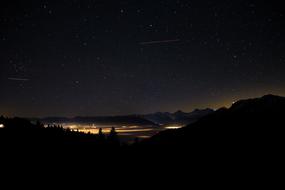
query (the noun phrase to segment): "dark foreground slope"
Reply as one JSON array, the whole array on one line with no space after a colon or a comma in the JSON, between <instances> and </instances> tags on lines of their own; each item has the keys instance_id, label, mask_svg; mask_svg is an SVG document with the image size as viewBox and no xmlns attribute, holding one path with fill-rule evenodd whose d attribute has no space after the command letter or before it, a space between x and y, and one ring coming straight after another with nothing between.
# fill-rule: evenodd
<instances>
[{"instance_id":1,"label":"dark foreground slope","mask_svg":"<svg viewBox=\"0 0 285 190\"><path fill-rule=\"evenodd\" d=\"M155 148L164 147L173 148L176 150L181 148L185 151L195 150L200 152L211 151L221 151L225 152L232 151L250 152L267 150L269 151L281 148L283 149L285 121L285 98L271 95L267 95L260 98L244 100L239 101L234 104L228 109L222 108L207 116L201 119L197 122L186 127L176 130L170 130L162 132L143 143L145 146Z\"/></svg>"},{"instance_id":2,"label":"dark foreground slope","mask_svg":"<svg viewBox=\"0 0 285 190\"><path fill-rule=\"evenodd\" d=\"M119 149L120 143L117 135L115 130L107 135L102 134L98 135L88 134L69 130L56 125L47 127L44 127L40 122L33 123L28 120L19 118L8 118L0 117L0 122L1 126L0 131L0 147L1 153L15 153L21 156L25 156L41 154L45 154L55 156L59 154L69 154L73 153L75 155L79 153L84 153L84 152L92 154L104 149L113 150Z\"/></svg>"},{"instance_id":3,"label":"dark foreground slope","mask_svg":"<svg viewBox=\"0 0 285 190\"><path fill-rule=\"evenodd\" d=\"M20 178L26 175L27 171L34 171L33 176L39 176L43 179L39 173L45 173L52 172L52 176L59 176L60 180L64 175L69 177L68 184L74 184L70 180L76 176L91 177L91 181L95 179L94 175L102 176L102 171L107 171L107 177L123 176L124 180L131 176L137 179L153 179L157 182L157 176L171 176L171 181L175 176L179 179L183 177L188 179L183 182L189 185L190 175L198 177L205 175L210 175L206 178L202 178L204 183L208 183L208 179L220 178L222 184L229 180L237 180L233 185L241 182L240 177L246 178L253 183L253 176L260 176L258 183L263 184L260 179L272 177L276 180L280 178L284 159L283 153L284 147L284 118L285 98L269 95L261 98L240 101L236 103L229 109L224 108L204 117L195 123L181 129L164 131L144 142L138 142L131 146L119 146L116 136L110 137L104 137L97 135L86 134L69 131L56 126L44 129L40 124L32 124L28 121L20 119L9 119L0 117L0 124L4 124L6 128L0 128L0 164L9 167L7 171L12 173L13 178L18 171L23 171ZM219 172L223 173L224 177L219 177ZM137 177L143 173L143 178Z\"/></svg>"}]
</instances>

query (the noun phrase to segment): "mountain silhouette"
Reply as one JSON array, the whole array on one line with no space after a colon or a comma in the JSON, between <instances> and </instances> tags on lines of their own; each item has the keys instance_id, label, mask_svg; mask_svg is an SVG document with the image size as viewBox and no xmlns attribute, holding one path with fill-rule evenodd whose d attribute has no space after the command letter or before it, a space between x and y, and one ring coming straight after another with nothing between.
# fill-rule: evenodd
<instances>
[{"instance_id":1,"label":"mountain silhouette","mask_svg":"<svg viewBox=\"0 0 285 190\"><path fill-rule=\"evenodd\" d=\"M159 133L150 138L136 144L136 146L149 148L164 147L170 150L174 147L176 149L183 149L183 151L196 150L245 150L249 151L274 149L279 148L283 143L285 110L285 98L279 96L268 95L258 98L237 101L229 108L221 108L214 112L208 109L204 110L195 110L190 113L185 113L181 111L173 113L155 113L160 117L166 117L173 121L188 118L197 118L204 114L205 116L190 124L183 128L172 130L166 130ZM40 122L36 123L32 123L28 120L17 118L12 119L0 117L0 124L5 127L0 128L0 137L2 144L12 144L18 146L26 145L27 147L41 144L51 146L66 145L66 144L101 147L102 143L102 137L94 135L75 132L63 128L59 126L52 126L45 128ZM130 121L139 123L154 124L154 123L145 119L140 116L97 117L96 121L109 122L128 122ZM72 120L82 122L94 121L94 117L77 117ZM109 144L105 142L104 147Z\"/></svg>"},{"instance_id":2,"label":"mountain silhouette","mask_svg":"<svg viewBox=\"0 0 285 190\"><path fill-rule=\"evenodd\" d=\"M196 122L180 129L163 131L144 142L143 145L152 145L148 147L164 147L187 148L189 150L233 150L254 151L266 149L266 150L275 149L283 143L284 128L285 106L285 98L283 97L271 95L267 95L260 98L241 100L235 103L229 108L222 108L202 118Z\"/></svg>"},{"instance_id":3,"label":"mountain silhouette","mask_svg":"<svg viewBox=\"0 0 285 190\"><path fill-rule=\"evenodd\" d=\"M197 166L199 172L201 167L217 166L214 171L215 173L220 170L221 166L227 169L229 165L239 168L251 168L254 162L256 172L274 164L277 169L283 161L284 136L285 98L272 95L268 95L263 97L259 98L238 101L229 108L222 108L203 117L194 123L190 124L183 128L163 131L146 140L138 141L131 145L122 144L114 127L108 135L101 133L97 135L83 133L63 128L59 126L53 126L45 127L40 123L32 123L26 119L0 117L0 142L2 155L8 155L8 159L16 158L18 163L24 156L31 160L41 155L39 161L51 157L54 162L61 166L62 164L69 167L74 164L74 160L90 160L90 162L105 166L106 161L113 163L117 158L128 163L125 164L134 167L128 161L135 160L136 164L143 162L152 163L154 168L167 159L167 163L162 164L162 167L168 169L169 163L178 168L185 168L185 166L191 166L188 171L193 170L192 166ZM187 114L180 111L175 113L176 117ZM62 160L73 160L72 164L65 164ZM199 113L198 109L191 114ZM76 166L82 166L80 163Z\"/></svg>"}]
</instances>

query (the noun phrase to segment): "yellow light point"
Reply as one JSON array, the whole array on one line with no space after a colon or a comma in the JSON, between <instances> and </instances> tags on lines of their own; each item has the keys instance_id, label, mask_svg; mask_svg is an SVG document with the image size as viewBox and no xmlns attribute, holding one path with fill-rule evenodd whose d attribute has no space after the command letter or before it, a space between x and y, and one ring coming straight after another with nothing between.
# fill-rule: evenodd
<instances>
[{"instance_id":1,"label":"yellow light point","mask_svg":"<svg viewBox=\"0 0 285 190\"><path fill-rule=\"evenodd\" d=\"M0 124L0 128L4 128L4 124Z\"/></svg>"},{"instance_id":2,"label":"yellow light point","mask_svg":"<svg viewBox=\"0 0 285 190\"><path fill-rule=\"evenodd\" d=\"M78 129L78 126L76 125L71 125L69 126L68 127L68 128L73 129Z\"/></svg>"},{"instance_id":3,"label":"yellow light point","mask_svg":"<svg viewBox=\"0 0 285 190\"><path fill-rule=\"evenodd\" d=\"M178 129L183 127L181 126L169 126L165 127L165 129Z\"/></svg>"}]
</instances>

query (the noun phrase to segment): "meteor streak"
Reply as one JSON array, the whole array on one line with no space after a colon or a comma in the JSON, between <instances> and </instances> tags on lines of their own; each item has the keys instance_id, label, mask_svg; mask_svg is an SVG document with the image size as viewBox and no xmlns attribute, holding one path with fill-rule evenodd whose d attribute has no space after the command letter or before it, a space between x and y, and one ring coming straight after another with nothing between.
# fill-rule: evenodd
<instances>
[{"instance_id":1,"label":"meteor streak","mask_svg":"<svg viewBox=\"0 0 285 190\"><path fill-rule=\"evenodd\" d=\"M179 39L175 39L173 40L167 40L155 41L141 42L140 45L151 45L156 44L169 43L178 42L181 40Z\"/></svg>"},{"instance_id":2,"label":"meteor streak","mask_svg":"<svg viewBox=\"0 0 285 190\"><path fill-rule=\"evenodd\" d=\"M8 80L17 81L29 81L29 79L23 78L8 78Z\"/></svg>"}]
</instances>

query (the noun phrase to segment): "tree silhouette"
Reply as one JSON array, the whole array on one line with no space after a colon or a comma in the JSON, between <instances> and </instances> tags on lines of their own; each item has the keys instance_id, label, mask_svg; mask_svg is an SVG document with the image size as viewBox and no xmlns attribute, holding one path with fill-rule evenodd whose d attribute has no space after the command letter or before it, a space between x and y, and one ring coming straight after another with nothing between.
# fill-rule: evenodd
<instances>
[{"instance_id":1,"label":"tree silhouette","mask_svg":"<svg viewBox=\"0 0 285 190\"><path fill-rule=\"evenodd\" d=\"M119 146L120 144L118 136L116 131L114 127L112 127L110 133L108 137L108 141L111 146Z\"/></svg>"},{"instance_id":2,"label":"tree silhouette","mask_svg":"<svg viewBox=\"0 0 285 190\"><path fill-rule=\"evenodd\" d=\"M102 128L99 128L98 138L100 142L101 140L102 142L105 141L105 134L104 136Z\"/></svg>"}]
</instances>

